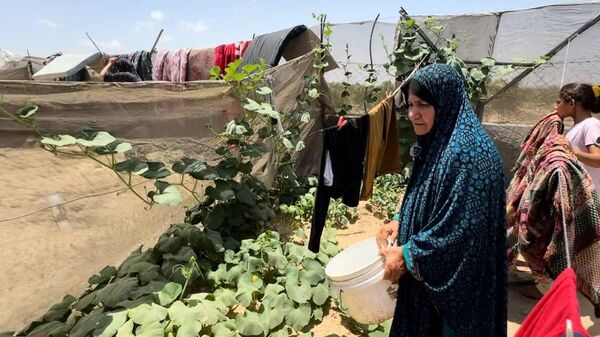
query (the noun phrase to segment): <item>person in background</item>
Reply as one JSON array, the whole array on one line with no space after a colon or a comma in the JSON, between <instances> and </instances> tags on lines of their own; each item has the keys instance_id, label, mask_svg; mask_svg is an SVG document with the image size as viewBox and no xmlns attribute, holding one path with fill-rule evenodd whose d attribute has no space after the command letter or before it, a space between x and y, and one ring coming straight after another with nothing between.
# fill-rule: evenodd
<instances>
[{"instance_id":1,"label":"person in background","mask_svg":"<svg viewBox=\"0 0 600 337\"><path fill-rule=\"evenodd\" d=\"M600 87L581 83L570 83L562 87L556 102L555 111L563 121L567 118L571 118L575 121L573 127L567 132L566 137L569 141L575 155L592 178L598 196L600 196L600 121L592 117L592 113L600 112Z\"/></svg>"},{"instance_id":2,"label":"person in background","mask_svg":"<svg viewBox=\"0 0 600 337\"><path fill-rule=\"evenodd\" d=\"M101 79L105 82L138 82L142 79L135 73L134 67L132 63L124 59L119 58L111 57L106 65L102 70L99 75Z\"/></svg>"},{"instance_id":3,"label":"person in background","mask_svg":"<svg viewBox=\"0 0 600 337\"><path fill-rule=\"evenodd\" d=\"M409 110L408 116L417 135L417 143L411 149L413 168L400 211L392 222L381 227L377 235L380 253L385 259L384 278L398 283L398 296L390 336L417 337L459 336L464 337L506 337L507 275L505 200L502 163L499 153L478 120L468 99L463 79L453 67L443 64L434 64L419 70L401 87Z\"/></svg>"}]
</instances>

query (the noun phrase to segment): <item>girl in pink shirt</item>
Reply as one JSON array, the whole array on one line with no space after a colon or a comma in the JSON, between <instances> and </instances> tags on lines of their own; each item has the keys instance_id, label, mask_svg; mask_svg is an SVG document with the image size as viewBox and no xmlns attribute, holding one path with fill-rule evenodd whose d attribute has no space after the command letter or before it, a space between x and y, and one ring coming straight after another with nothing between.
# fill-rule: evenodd
<instances>
[{"instance_id":1,"label":"girl in pink shirt","mask_svg":"<svg viewBox=\"0 0 600 337\"><path fill-rule=\"evenodd\" d=\"M573 151L586 170L591 176L599 197L600 195L600 120L592 117L592 113L600 112L600 87L581 83L570 83L561 88L556 104L555 109L561 119L572 118L575 124L565 136L570 141Z\"/></svg>"}]
</instances>

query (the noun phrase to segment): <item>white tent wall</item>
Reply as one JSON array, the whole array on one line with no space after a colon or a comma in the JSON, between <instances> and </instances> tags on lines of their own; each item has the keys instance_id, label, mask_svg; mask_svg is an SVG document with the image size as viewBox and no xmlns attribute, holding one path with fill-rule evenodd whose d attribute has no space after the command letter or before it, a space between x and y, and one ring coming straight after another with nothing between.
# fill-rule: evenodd
<instances>
[{"instance_id":1,"label":"white tent wall","mask_svg":"<svg viewBox=\"0 0 600 337\"><path fill-rule=\"evenodd\" d=\"M496 30L498 26L499 16L495 14L490 13L488 14L458 15L452 16L437 16L433 17L434 25L445 27L441 35L446 38L452 38L453 36L461 42L457 49L457 56L463 60L478 61L485 57L491 57L494 45L494 41L496 34ZM427 35L436 45L440 46L441 42L432 32L425 30ZM415 16L414 18L420 26L424 26L424 21L428 18L425 16Z\"/></svg>"},{"instance_id":2,"label":"white tent wall","mask_svg":"<svg viewBox=\"0 0 600 337\"><path fill-rule=\"evenodd\" d=\"M524 58L526 62L530 62L543 55L557 45L589 20L600 14L600 3L591 3L587 4L557 5L525 10L502 13L495 40L495 45L492 55L497 61L514 62L514 58ZM571 48L569 59L579 58L581 54L586 54L585 49L595 49L597 56L600 49L600 44L588 45L584 48Z\"/></svg>"},{"instance_id":3,"label":"white tent wall","mask_svg":"<svg viewBox=\"0 0 600 337\"><path fill-rule=\"evenodd\" d=\"M325 79L330 83L341 82L346 81L345 72L341 65L348 63L348 69L352 74L348 82L351 83L364 83L368 76L367 72L361 69L361 65L370 64L369 43L371 32L373 28L373 20L353 23L335 24L331 28L333 32L330 38L330 42L332 46L331 54L340 67L325 74ZM386 81L394 81L394 77L386 72L382 65L389 62L388 54L385 49L387 48L390 53L395 49L395 40L394 36L396 27L396 23L382 22L377 22L374 28L371 49L374 67L377 71L378 76L377 83L382 83ZM320 34L318 25L310 28L318 35ZM348 54L350 54L350 59L348 60L346 54L346 43L348 46Z\"/></svg>"}]
</instances>

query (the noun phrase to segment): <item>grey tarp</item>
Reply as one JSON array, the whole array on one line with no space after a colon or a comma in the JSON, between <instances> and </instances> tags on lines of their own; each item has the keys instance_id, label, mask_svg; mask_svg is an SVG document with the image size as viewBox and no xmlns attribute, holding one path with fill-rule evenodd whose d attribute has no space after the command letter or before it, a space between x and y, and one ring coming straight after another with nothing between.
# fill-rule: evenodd
<instances>
[{"instance_id":1,"label":"grey tarp","mask_svg":"<svg viewBox=\"0 0 600 337\"><path fill-rule=\"evenodd\" d=\"M278 65L288 44L295 38L307 30L307 27L303 25L299 25L290 28L258 36L251 41L243 57L242 64L256 64L260 62L260 59L263 59L266 65L273 67Z\"/></svg>"}]
</instances>

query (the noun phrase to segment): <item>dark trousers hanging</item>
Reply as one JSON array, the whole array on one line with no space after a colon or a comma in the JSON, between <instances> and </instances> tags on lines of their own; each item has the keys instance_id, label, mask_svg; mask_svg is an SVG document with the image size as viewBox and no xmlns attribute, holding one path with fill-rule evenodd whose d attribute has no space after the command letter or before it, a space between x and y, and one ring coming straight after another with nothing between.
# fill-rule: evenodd
<instances>
[{"instance_id":1,"label":"dark trousers hanging","mask_svg":"<svg viewBox=\"0 0 600 337\"><path fill-rule=\"evenodd\" d=\"M342 202L347 206L354 207L358 205L363 174L369 124L369 116L367 115L358 118L349 120L347 124L339 130L335 128L324 131L324 139L319 178L314 207L308 248L314 252L318 252L320 247L320 240L326 221L330 198L342 198ZM327 153L329 153L333 175L333 184L329 186L324 185L324 173Z\"/></svg>"}]
</instances>

